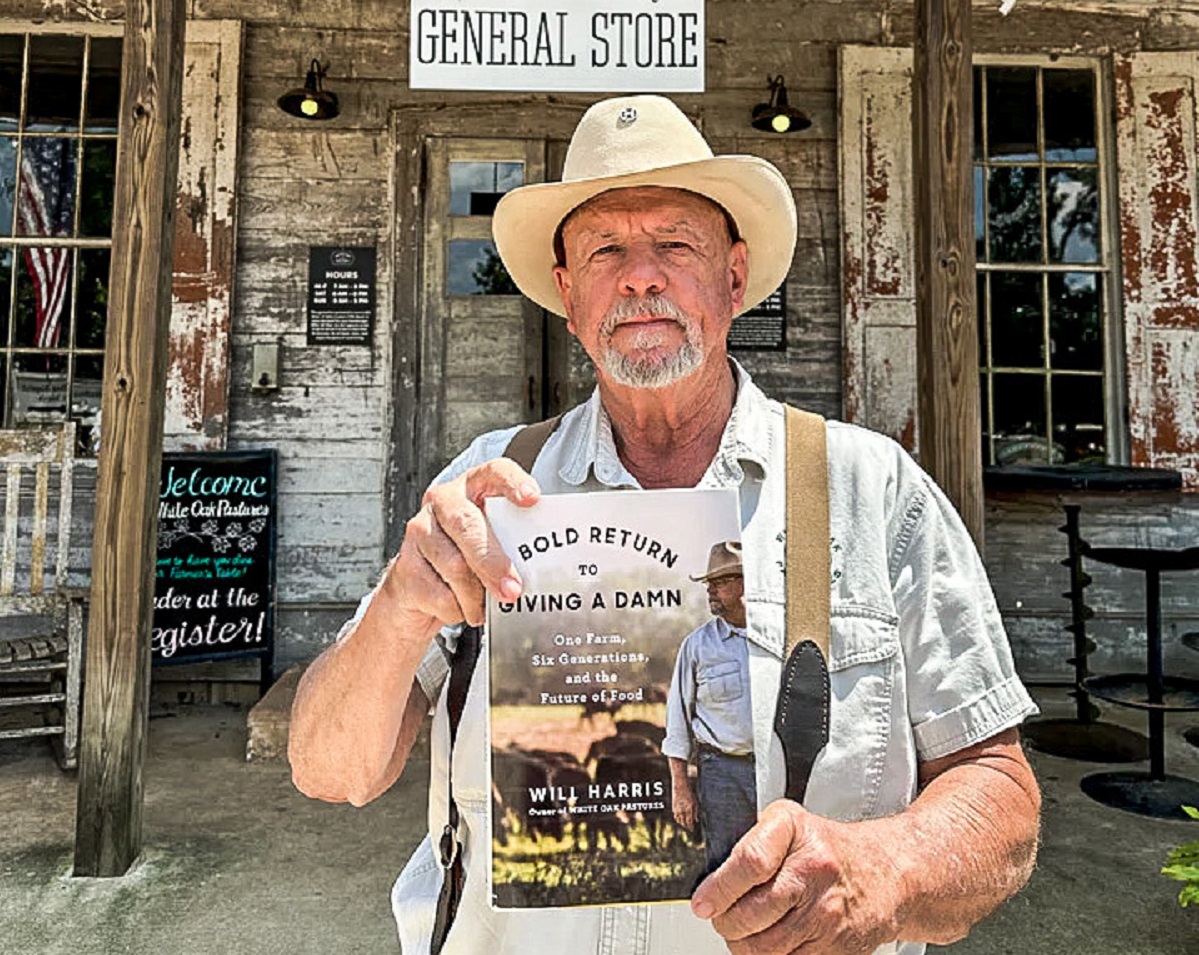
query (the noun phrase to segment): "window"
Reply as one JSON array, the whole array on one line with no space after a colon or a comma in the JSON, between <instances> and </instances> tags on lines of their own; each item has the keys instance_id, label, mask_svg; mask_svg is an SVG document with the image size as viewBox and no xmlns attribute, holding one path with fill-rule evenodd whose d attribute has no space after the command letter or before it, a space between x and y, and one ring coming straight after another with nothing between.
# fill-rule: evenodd
<instances>
[{"instance_id":1,"label":"window","mask_svg":"<svg viewBox=\"0 0 1199 955\"><path fill-rule=\"evenodd\" d=\"M1111 260L1115 252L1105 232L1104 148L1096 118L1102 114L1097 70L1091 65L1057 66L991 64L975 67L975 121L974 144L976 241L984 461L989 464L1039 463L1050 464L1106 460L1111 441L1111 379L1108 356L1111 345Z\"/></svg>"},{"instance_id":2,"label":"window","mask_svg":"<svg viewBox=\"0 0 1199 955\"><path fill-rule=\"evenodd\" d=\"M82 450L91 450L100 401L109 272L121 61L121 36L54 33L0 33L0 427L37 427L70 417L78 421Z\"/></svg>"},{"instance_id":3,"label":"window","mask_svg":"<svg viewBox=\"0 0 1199 955\"><path fill-rule=\"evenodd\" d=\"M454 161L449 162L449 213L451 217L479 217L485 232L490 233L489 218L505 192L524 184L524 163L519 161ZM518 295L519 291L505 269L490 238L455 238L448 241L447 268L447 294L452 296L471 295Z\"/></svg>"}]
</instances>

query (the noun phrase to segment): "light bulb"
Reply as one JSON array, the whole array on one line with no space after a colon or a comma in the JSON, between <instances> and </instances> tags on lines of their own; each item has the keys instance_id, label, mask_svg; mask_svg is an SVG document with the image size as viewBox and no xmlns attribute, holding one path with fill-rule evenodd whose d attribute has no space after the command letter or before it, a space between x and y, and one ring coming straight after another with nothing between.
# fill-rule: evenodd
<instances>
[{"instance_id":1,"label":"light bulb","mask_svg":"<svg viewBox=\"0 0 1199 955\"><path fill-rule=\"evenodd\" d=\"M781 113L772 118L771 125L774 130L779 133L787 132L791 125L791 120L788 115Z\"/></svg>"},{"instance_id":2,"label":"light bulb","mask_svg":"<svg viewBox=\"0 0 1199 955\"><path fill-rule=\"evenodd\" d=\"M319 110L319 103L313 98L307 97L300 103L300 109L303 114L310 117L315 116Z\"/></svg>"}]
</instances>

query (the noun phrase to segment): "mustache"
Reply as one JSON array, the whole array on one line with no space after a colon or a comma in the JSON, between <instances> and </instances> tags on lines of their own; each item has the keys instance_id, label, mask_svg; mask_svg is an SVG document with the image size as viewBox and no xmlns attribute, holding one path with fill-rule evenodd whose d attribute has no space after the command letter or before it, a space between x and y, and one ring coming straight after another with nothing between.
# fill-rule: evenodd
<instances>
[{"instance_id":1,"label":"mustache","mask_svg":"<svg viewBox=\"0 0 1199 955\"><path fill-rule=\"evenodd\" d=\"M691 316L668 297L659 293L642 296L623 298L619 300L608 310L599 328L600 334L605 336L609 335L622 324L642 318L662 318L674 321L687 329L694 325Z\"/></svg>"}]
</instances>

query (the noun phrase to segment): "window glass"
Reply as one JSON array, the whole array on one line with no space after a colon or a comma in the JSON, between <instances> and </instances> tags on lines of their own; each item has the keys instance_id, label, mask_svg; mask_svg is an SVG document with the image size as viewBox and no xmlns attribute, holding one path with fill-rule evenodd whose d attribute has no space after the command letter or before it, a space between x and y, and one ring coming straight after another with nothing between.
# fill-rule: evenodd
<instances>
[{"instance_id":1,"label":"window glass","mask_svg":"<svg viewBox=\"0 0 1199 955\"><path fill-rule=\"evenodd\" d=\"M1051 363L1057 369L1101 371L1103 367L1103 331L1101 301L1102 276L1095 273L1057 273L1048 275Z\"/></svg>"},{"instance_id":2,"label":"window glass","mask_svg":"<svg viewBox=\"0 0 1199 955\"><path fill-rule=\"evenodd\" d=\"M1101 462L1105 460L1105 441L1103 415L1103 376L1059 375L1052 378L1052 403L1054 418L1054 445L1059 449L1064 463L1085 462Z\"/></svg>"},{"instance_id":3,"label":"window glass","mask_svg":"<svg viewBox=\"0 0 1199 955\"><path fill-rule=\"evenodd\" d=\"M90 45L87 90L87 106L85 118L85 131L93 133L116 133L119 108L122 40L115 38L92 38Z\"/></svg>"},{"instance_id":4,"label":"window glass","mask_svg":"<svg viewBox=\"0 0 1199 955\"><path fill-rule=\"evenodd\" d=\"M0 427L41 427L70 416L80 423L80 454L94 453L86 437L99 400L107 309L122 41L118 36L95 36L82 24L77 33L0 32Z\"/></svg>"},{"instance_id":5,"label":"window glass","mask_svg":"<svg viewBox=\"0 0 1199 955\"><path fill-rule=\"evenodd\" d=\"M74 344L77 349L103 349L108 300L108 288L111 254L109 249L80 249L79 254L79 272L77 290L78 300Z\"/></svg>"},{"instance_id":6,"label":"window glass","mask_svg":"<svg viewBox=\"0 0 1199 955\"><path fill-rule=\"evenodd\" d=\"M0 130L15 130L19 123L24 55L24 39L23 35L0 34Z\"/></svg>"},{"instance_id":7,"label":"window glass","mask_svg":"<svg viewBox=\"0 0 1199 955\"><path fill-rule=\"evenodd\" d=\"M1047 414L1044 376L1037 374L1007 374L997 373L992 376L993 398L994 450L995 464L1060 463L1061 451L1050 451L1047 441Z\"/></svg>"},{"instance_id":8,"label":"window glass","mask_svg":"<svg viewBox=\"0 0 1199 955\"><path fill-rule=\"evenodd\" d=\"M450 216L490 216L499 200L505 193L523 184L523 162L453 161L450 165Z\"/></svg>"},{"instance_id":9,"label":"window glass","mask_svg":"<svg viewBox=\"0 0 1199 955\"><path fill-rule=\"evenodd\" d=\"M51 349L67 346L72 293L72 249L59 247L26 247L20 251L20 258L16 272L16 308L14 346L24 348L40 348Z\"/></svg>"},{"instance_id":10,"label":"window glass","mask_svg":"<svg viewBox=\"0 0 1199 955\"><path fill-rule=\"evenodd\" d=\"M16 179L16 138L7 136L0 136L0 235L7 236L12 234Z\"/></svg>"},{"instance_id":11,"label":"window glass","mask_svg":"<svg viewBox=\"0 0 1199 955\"><path fill-rule=\"evenodd\" d=\"M1094 263L1100 260L1098 193L1095 170L1091 168L1067 168L1050 171L1047 181L1047 219L1050 261L1068 263Z\"/></svg>"},{"instance_id":12,"label":"window glass","mask_svg":"<svg viewBox=\"0 0 1199 955\"><path fill-rule=\"evenodd\" d=\"M66 236L71 234L73 228L76 176L77 140L57 137L27 138L22 140L20 182L16 234L24 236Z\"/></svg>"},{"instance_id":13,"label":"window glass","mask_svg":"<svg viewBox=\"0 0 1199 955\"><path fill-rule=\"evenodd\" d=\"M1095 128L1094 75L1088 71L1047 69L1043 71L1044 128L1045 157L1049 162L1066 161L1096 162L1098 158Z\"/></svg>"},{"instance_id":14,"label":"window glass","mask_svg":"<svg viewBox=\"0 0 1199 955\"><path fill-rule=\"evenodd\" d=\"M502 264L493 244L486 240L451 240L448 244L448 273L447 290L449 295L518 295L518 290Z\"/></svg>"},{"instance_id":15,"label":"window glass","mask_svg":"<svg viewBox=\"0 0 1199 955\"><path fill-rule=\"evenodd\" d=\"M12 374L12 404L11 419L17 427L53 425L65 419L67 404L67 378L68 360L64 355L18 354L13 357Z\"/></svg>"},{"instance_id":16,"label":"window glass","mask_svg":"<svg viewBox=\"0 0 1199 955\"><path fill-rule=\"evenodd\" d=\"M979 270L980 372L983 383L983 447L987 464L1052 463L1099 458L1106 452L1105 328L1110 319L1104 293L1110 268L1101 212L1103 178L1097 128L1100 110L1095 70L1083 68L988 65L975 68L975 106L983 113L975 128L975 197L977 265Z\"/></svg>"},{"instance_id":17,"label":"window glass","mask_svg":"<svg viewBox=\"0 0 1199 955\"><path fill-rule=\"evenodd\" d=\"M993 272L989 274L991 294L992 365L996 367L1039 368L1044 366L1042 299L1042 276L1034 272Z\"/></svg>"},{"instance_id":18,"label":"window glass","mask_svg":"<svg viewBox=\"0 0 1199 955\"><path fill-rule=\"evenodd\" d=\"M986 71L986 115L987 155L991 160L1012 161L1038 160L1036 67L988 67Z\"/></svg>"},{"instance_id":19,"label":"window glass","mask_svg":"<svg viewBox=\"0 0 1199 955\"><path fill-rule=\"evenodd\" d=\"M80 235L90 237L110 235L112 230L113 192L115 185L116 139L89 139L84 142L82 178L80 186Z\"/></svg>"},{"instance_id":20,"label":"window glass","mask_svg":"<svg viewBox=\"0 0 1199 955\"><path fill-rule=\"evenodd\" d=\"M1040 262L1042 258L1040 169L1036 166L991 167L989 172L987 196L988 206L988 225L990 240L989 261L1010 263L1029 262Z\"/></svg>"},{"instance_id":21,"label":"window glass","mask_svg":"<svg viewBox=\"0 0 1199 955\"><path fill-rule=\"evenodd\" d=\"M29 62L29 82L26 94L25 129L29 131L78 131L80 121L84 49L85 42L83 36L51 35L35 36L30 37Z\"/></svg>"}]
</instances>

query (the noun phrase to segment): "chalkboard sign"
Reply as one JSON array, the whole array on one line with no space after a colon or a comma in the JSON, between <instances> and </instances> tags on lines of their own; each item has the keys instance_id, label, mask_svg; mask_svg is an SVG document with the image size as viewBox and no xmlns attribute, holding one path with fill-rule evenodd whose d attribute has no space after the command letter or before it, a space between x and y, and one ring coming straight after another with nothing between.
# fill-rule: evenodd
<instances>
[{"instance_id":1,"label":"chalkboard sign","mask_svg":"<svg viewBox=\"0 0 1199 955\"><path fill-rule=\"evenodd\" d=\"M275 618L276 455L274 450L210 453L165 453L162 460L151 659L157 665L272 654Z\"/></svg>"},{"instance_id":2,"label":"chalkboard sign","mask_svg":"<svg viewBox=\"0 0 1199 955\"><path fill-rule=\"evenodd\" d=\"M376 249L372 247L312 247L309 251L308 314L307 341L309 345L342 344L370 345L372 340L376 292Z\"/></svg>"},{"instance_id":3,"label":"chalkboard sign","mask_svg":"<svg viewBox=\"0 0 1199 955\"><path fill-rule=\"evenodd\" d=\"M762 302L734 319L729 332L727 344L730 351L786 351L786 299L784 282Z\"/></svg>"}]
</instances>

